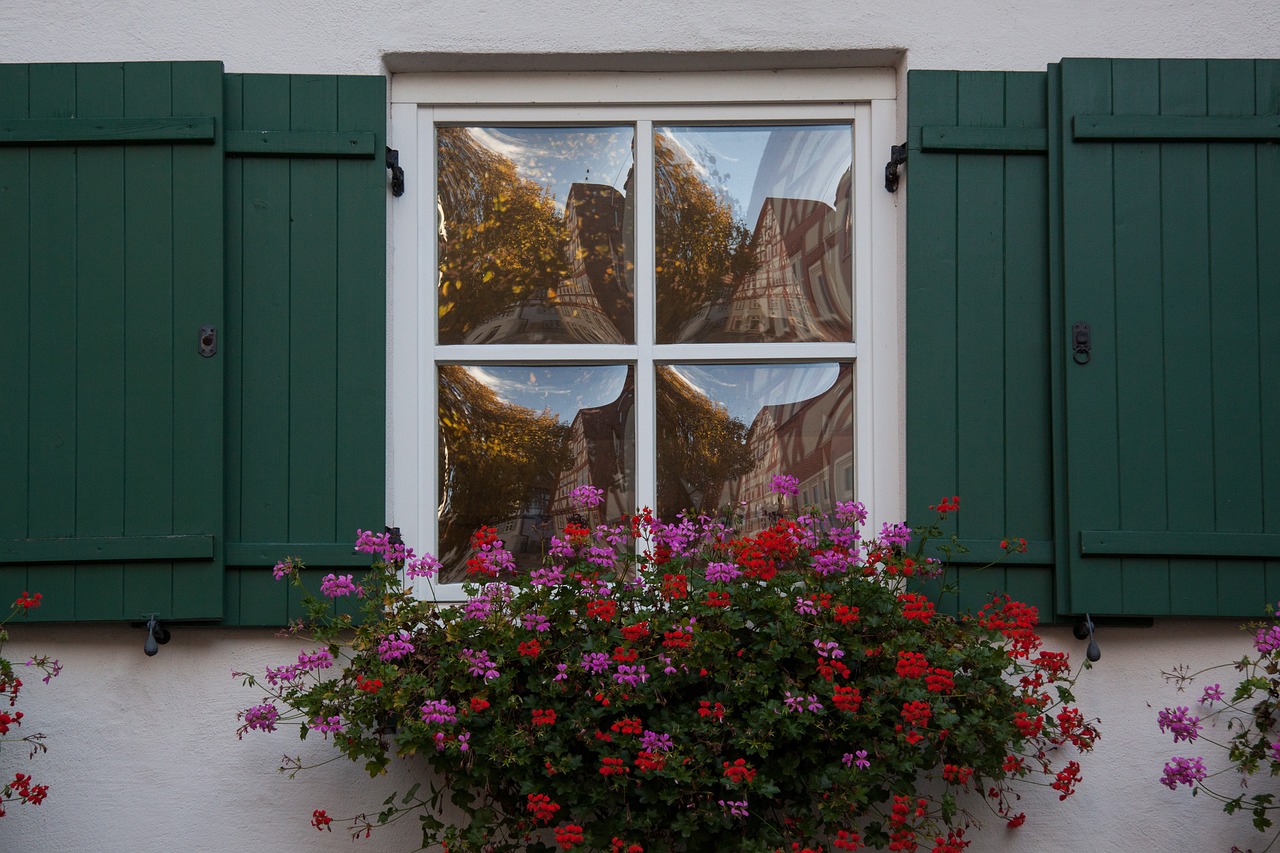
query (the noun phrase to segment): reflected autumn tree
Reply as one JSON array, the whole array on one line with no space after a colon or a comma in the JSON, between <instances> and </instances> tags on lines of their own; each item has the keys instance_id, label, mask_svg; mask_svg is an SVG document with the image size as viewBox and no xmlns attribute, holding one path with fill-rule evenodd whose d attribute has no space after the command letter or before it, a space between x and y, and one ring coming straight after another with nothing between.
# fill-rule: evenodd
<instances>
[{"instance_id":1,"label":"reflected autumn tree","mask_svg":"<svg viewBox=\"0 0 1280 853\"><path fill-rule=\"evenodd\" d=\"M687 509L712 513L719 511L727 483L752 471L754 463L747 441L747 425L731 416L723 406L719 406L698 392L677 376L670 366L656 366L658 482L658 516L668 520L675 519L678 513Z\"/></svg>"},{"instance_id":2,"label":"reflected autumn tree","mask_svg":"<svg viewBox=\"0 0 1280 853\"><path fill-rule=\"evenodd\" d=\"M465 343L479 326L517 304L532 300L554 300L558 286L571 272L565 249L567 236L564 218L549 193L536 182L520 175L514 161L479 144L465 127L446 127L438 129L438 200L444 214L444 234L440 244L439 339L442 344Z\"/></svg>"},{"instance_id":3,"label":"reflected autumn tree","mask_svg":"<svg viewBox=\"0 0 1280 853\"><path fill-rule=\"evenodd\" d=\"M438 557L449 567L465 555L471 535L479 528L515 518L532 511L547 515L559 472L570 466L570 426L563 424L549 411L538 412L503 400L459 365L439 366L440 453L439 457L440 497Z\"/></svg>"},{"instance_id":4,"label":"reflected autumn tree","mask_svg":"<svg viewBox=\"0 0 1280 853\"><path fill-rule=\"evenodd\" d=\"M662 343L686 339L681 332L693 312L705 306L720 306L728 303L734 291L756 267L753 232L737 219L729 201L703 180L693 162L661 134L655 134L655 272L658 297L656 306L658 338Z\"/></svg>"}]
</instances>

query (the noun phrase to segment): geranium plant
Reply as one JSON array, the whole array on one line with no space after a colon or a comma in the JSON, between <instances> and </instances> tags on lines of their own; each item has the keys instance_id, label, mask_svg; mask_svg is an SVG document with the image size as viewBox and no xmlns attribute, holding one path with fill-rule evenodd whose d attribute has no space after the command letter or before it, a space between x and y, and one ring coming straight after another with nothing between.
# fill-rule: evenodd
<instances>
[{"instance_id":1,"label":"geranium plant","mask_svg":"<svg viewBox=\"0 0 1280 853\"><path fill-rule=\"evenodd\" d=\"M585 514L552 539L543 566L519 574L493 529L481 529L472 540L470 600L449 606L416 599L405 591L405 579L433 574L440 566L382 535L362 532L357 547L379 558L366 577L330 575L297 632L314 640L292 663L241 678L267 695L240 714L242 734L298 723L303 733L331 737L337 748L377 776L397 756L418 758L433 771L428 785L387 799L381 812L342 818L357 836L416 811L425 846L440 843L449 851L573 850L644 851L684 850L801 851L862 849L959 851L984 808L1001 824L1019 825L1017 783L1049 784L1065 799L1081 777L1070 752L1090 750L1098 731L1073 703L1067 654L1041 649L1035 608L998 597L976 614L953 619L910 584L941 569L904 525L885 525L873 540L862 537L865 510L857 503L840 504L831 516L772 517L766 529L744 535L730 519L684 518L666 525L645 512L610 525L588 523L600 492L584 486L574 493ZM331 597L362 596L364 621L334 615ZM446 824L438 817L445 798L461 809L462 821ZM276 576L301 583L296 561L278 564ZM327 807L311 815L316 829L332 829ZM938 506L939 522L959 504L949 499ZM777 489L791 491L794 478L778 478Z\"/></svg>"},{"instance_id":2,"label":"geranium plant","mask_svg":"<svg viewBox=\"0 0 1280 853\"><path fill-rule=\"evenodd\" d=\"M3 647L9 638L6 625L17 615L39 606L43 595L24 592L13 603L10 611L0 623L0 746L10 743L21 743L26 750L28 759L47 750L44 733L19 734L24 721L24 712L17 708L19 696L24 686L20 671L3 654ZM12 777L0 776L4 781L0 783L0 818L7 814L6 805L12 803L39 805L48 795L48 785L36 783L30 774L14 771ZM62 671L58 660L41 656L29 658L23 665L44 673L42 680L46 685Z\"/></svg>"},{"instance_id":3,"label":"geranium plant","mask_svg":"<svg viewBox=\"0 0 1280 853\"><path fill-rule=\"evenodd\" d=\"M1253 638L1253 651L1236 660L1193 671L1185 663L1161 674L1181 692L1186 692L1199 680L1207 681L1210 673L1230 671L1227 687L1220 680L1202 686L1198 702L1164 708L1157 714L1157 726L1177 743L1196 744L1194 756L1173 756L1166 762L1160 782L1174 791L1185 785L1195 795L1203 795L1221 803L1226 814L1247 813L1258 832L1266 832L1274 826L1273 813L1280 809L1275 786L1250 784L1253 776L1277 777L1280 773L1280 610L1271 619L1243 625ZM1273 835L1263 851L1271 849L1280 835Z\"/></svg>"}]
</instances>

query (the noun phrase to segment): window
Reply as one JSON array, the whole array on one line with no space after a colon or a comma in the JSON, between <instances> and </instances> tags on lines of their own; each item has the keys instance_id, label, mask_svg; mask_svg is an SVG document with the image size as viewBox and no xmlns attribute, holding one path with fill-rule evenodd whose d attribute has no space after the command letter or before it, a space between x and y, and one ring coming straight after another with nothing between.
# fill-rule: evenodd
<instances>
[{"instance_id":1,"label":"window","mask_svg":"<svg viewBox=\"0 0 1280 853\"><path fill-rule=\"evenodd\" d=\"M546 540L573 516L569 492L586 483L604 489L610 519L648 505L666 519L685 509L715 513L747 504L749 527L768 525L771 477L789 473L804 487L793 508L861 498L887 519L899 517L895 249L896 219L891 197L876 186L875 142L886 152L894 131L892 74L881 70L782 74L556 75L407 75L393 80L393 142L410 168L411 205L394 208L392 515L410 539L441 556L444 584L461 581L471 532L491 524L521 563L540 560Z\"/></svg>"}]
</instances>

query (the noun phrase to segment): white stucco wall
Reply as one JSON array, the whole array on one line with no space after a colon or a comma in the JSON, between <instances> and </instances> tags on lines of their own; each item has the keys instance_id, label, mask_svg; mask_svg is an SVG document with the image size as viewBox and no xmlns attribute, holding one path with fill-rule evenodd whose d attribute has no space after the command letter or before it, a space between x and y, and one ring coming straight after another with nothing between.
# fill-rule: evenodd
<instances>
[{"instance_id":1,"label":"white stucco wall","mask_svg":"<svg viewBox=\"0 0 1280 853\"><path fill-rule=\"evenodd\" d=\"M617 67L617 52L719 53L721 65L752 61L738 52L789 54L806 51L906 50L911 67L971 69L1038 70L1064 56L1103 55L1256 57L1274 55L1280 8L1273 0L1222 0L1212 3L1177 0L1079 0L1067 4L982 0L948 4L934 0L899 0L895 3L752 0L640 0L478 0L460 3L443 0L389 3L372 0L305 0L286 4L241 0L213 4L196 0L105 2L98 0L6 0L0 4L0 61L191 59L222 59L229 71L295 73L378 73L384 53L439 54L432 62L462 70L504 62L492 57L502 54L561 55L557 62L583 68ZM796 59L778 56L776 65L794 65ZM506 68L525 61L506 60Z\"/></svg>"},{"instance_id":2,"label":"white stucco wall","mask_svg":"<svg viewBox=\"0 0 1280 853\"><path fill-rule=\"evenodd\" d=\"M1009 0L899 0L894 4L819 0L706 0L702 2L573 0L383 2L315 0L294 3L64 0L0 0L0 62L220 59L231 72L366 73L406 70L544 69L749 68L867 65L925 68L1039 70L1064 56L1273 57L1280 55L1280 4L1273 0L1135 0L1131 2L1014 3ZM23 705L32 727L48 733L50 752L30 765L39 780L51 783L51 798L39 808L20 807L0 822L0 851L347 851L352 843L340 832L318 833L306 824L314 807L345 814L359 802L374 809L396 785L391 781L370 783L359 768L338 762L290 781L274 770L283 752L324 756L324 742L257 734L237 742L235 712L259 699L229 677L233 669L256 670L294 658L299 645L263 630L179 628L155 659L142 655L142 632L120 626L19 626L6 652L17 659L42 651L61 657L67 670L50 685L32 684ZM1249 645L1232 623L1161 620L1154 628L1109 628L1100 633L1104 659L1081 683L1080 705L1103 721L1103 740L1083 762L1085 779L1077 795L1061 804L1048 789L1026 801L1031 820L1017 831L993 826L975 838L973 851L1203 851L1265 845L1242 818L1227 820L1212 802L1165 790L1156 781L1174 744L1155 729L1155 712L1178 698L1161 681L1158 670L1183 661L1196 666L1240 657ZM413 850L414 826L408 823L363 843L379 851ZM1080 655L1084 645L1057 629L1052 641Z\"/></svg>"}]
</instances>

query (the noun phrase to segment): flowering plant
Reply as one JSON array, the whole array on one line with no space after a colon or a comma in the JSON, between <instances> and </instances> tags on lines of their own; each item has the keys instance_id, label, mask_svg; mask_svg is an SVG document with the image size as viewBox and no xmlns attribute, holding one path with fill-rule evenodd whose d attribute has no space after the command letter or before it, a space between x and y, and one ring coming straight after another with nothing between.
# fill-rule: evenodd
<instances>
[{"instance_id":1,"label":"flowering plant","mask_svg":"<svg viewBox=\"0 0 1280 853\"><path fill-rule=\"evenodd\" d=\"M1275 824L1271 814L1280 807L1274 793L1249 788L1250 777L1261 771L1272 777L1280 775L1280 609L1269 621L1250 622L1242 627L1253 635L1254 652L1235 661L1192 671L1183 664L1161 674L1182 693L1207 673L1228 668L1240 674L1233 690L1218 682L1204 685L1194 714L1189 704L1163 708L1156 717L1160 730L1171 735L1175 743L1195 744L1198 740L1226 753L1227 767L1210 771L1205 765L1205 756L1173 756L1165 765L1161 782L1173 791L1184 784L1196 795L1202 794L1221 803L1226 814L1248 813L1256 830L1264 833ZM1228 793L1229 786L1219 784L1225 779L1238 779L1234 795ZM1278 836L1273 836L1264 851L1273 847Z\"/></svg>"},{"instance_id":2,"label":"flowering plant","mask_svg":"<svg viewBox=\"0 0 1280 853\"><path fill-rule=\"evenodd\" d=\"M42 732L18 737L14 731L24 722L24 712L15 709L24 684L12 662L3 656L3 645L9 638L6 627L9 621L18 614L27 612L41 603L42 595L25 592L12 604L10 612L0 623L0 745L10 742L21 742L28 746L28 759L47 750ZM6 804L16 802L38 806L47 797L48 785L36 784L30 775L15 771L12 780L0 775L0 791L0 818L6 815ZM42 681L47 684L62 671L58 660L42 656L28 659L24 666L37 668L45 673Z\"/></svg>"},{"instance_id":3,"label":"flowering plant","mask_svg":"<svg viewBox=\"0 0 1280 853\"><path fill-rule=\"evenodd\" d=\"M383 536L362 531L357 547L381 558L364 579L326 577L326 596L362 596L366 618L355 628L324 599L308 598L310 617L298 630L316 641L293 663L241 678L268 695L241 714L240 733L274 730L289 719L332 740L340 751L378 775L394 756L420 756L436 773L426 793L387 798L383 812L346 818L355 836L416 810L423 825L423 846L442 842L448 851L573 850L646 851L675 850L804 851L862 849L960 851L981 802L1011 827L1023 823L1014 783L1042 781L1066 798L1081 776L1077 761L1056 768L1056 747L1090 750L1098 732L1073 703L1067 655L1041 649L1034 609L1001 596L973 615L952 619L908 584L942 567L922 554L905 525L885 525L874 539L863 539L864 509L848 502L829 516L772 517L768 526L748 536L725 519L684 518L667 525L645 512L610 526L571 521L551 543L543 566L518 574L492 527L477 532L472 542L470 601L450 606L406 594L403 579L431 575L440 565ZM448 826L437 816L446 797L462 811L464 823ZM575 494L586 512L599 503L599 491L584 486ZM300 584L297 563L285 560L275 572ZM327 830L335 818L317 808L311 825ZM939 522L957 506L949 500L939 506Z\"/></svg>"}]
</instances>

